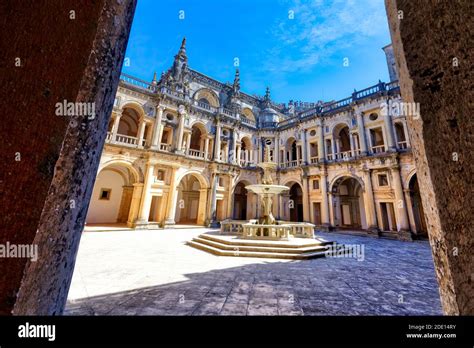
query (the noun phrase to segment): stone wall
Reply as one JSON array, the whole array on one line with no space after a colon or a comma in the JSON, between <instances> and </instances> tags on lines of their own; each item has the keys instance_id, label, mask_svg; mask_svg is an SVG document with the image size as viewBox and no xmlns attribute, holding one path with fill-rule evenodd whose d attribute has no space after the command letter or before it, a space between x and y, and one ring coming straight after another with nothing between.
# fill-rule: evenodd
<instances>
[{"instance_id":1,"label":"stone wall","mask_svg":"<svg viewBox=\"0 0 474 348\"><path fill-rule=\"evenodd\" d=\"M426 216L443 307L446 314L474 314L474 237L472 199L473 195L474 127L472 105L474 99L473 78L473 43L472 14L474 10L474 3L468 0L438 1L424 1L422 6L419 1L401 0L386 0L386 4L394 51L399 71L402 99L406 102L420 102L421 118L408 118L413 152L415 157L419 184Z\"/></svg>"},{"instance_id":2,"label":"stone wall","mask_svg":"<svg viewBox=\"0 0 474 348\"><path fill-rule=\"evenodd\" d=\"M112 106L136 1L132 0L118 2L109 0L52 2L45 0L27 0L19 2L2 2L0 11L3 19L2 60L2 80L1 97L3 110L1 132L2 144L2 194L0 200L2 215L1 243L38 244L39 257L37 263L18 258L6 258L0 264L0 314L10 314L16 300L19 314L60 314L65 302L80 236L103 144ZM55 103L64 101L73 102L95 102L97 116L93 119L57 116ZM17 296L23 274L23 293Z\"/></svg>"}]
</instances>

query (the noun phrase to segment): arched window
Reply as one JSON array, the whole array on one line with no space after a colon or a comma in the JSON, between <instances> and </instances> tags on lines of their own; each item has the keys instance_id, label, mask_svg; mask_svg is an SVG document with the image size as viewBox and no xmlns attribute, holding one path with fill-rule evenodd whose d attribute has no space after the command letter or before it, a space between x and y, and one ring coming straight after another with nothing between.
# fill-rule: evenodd
<instances>
[{"instance_id":1,"label":"arched window","mask_svg":"<svg viewBox=\"0 0 474 348\"><path fill-rule=\"evenodd\" d=\"M200 103L204 104L208 106L210 106L210 104L208 100L209 99L203 98L201 98L197 101Z\"/></svg>"}]
</instances>

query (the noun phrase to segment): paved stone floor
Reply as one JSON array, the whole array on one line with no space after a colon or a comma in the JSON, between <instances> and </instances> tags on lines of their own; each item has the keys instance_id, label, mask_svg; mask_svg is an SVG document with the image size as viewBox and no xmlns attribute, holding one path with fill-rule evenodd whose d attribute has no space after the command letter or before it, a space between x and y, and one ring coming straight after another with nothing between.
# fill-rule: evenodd
<instances>
[{"instance_id":1,"label":"paved stone floor","mask_svg":"<svg viewBox=\"0 0 474 348\"><path fill-rule=\"evenodd\" d=\"M359 261L355 258L327 258L299 261L215 256L188 246L183 243L206 230L203 229L181 229L175 230L96 232L87 232L83 234L66 310L66 315L438 315L442 314L432 259L428 241L406 242L329 233L317 233L324 238L347 244L360 244L364 246L364 261Z\"/></svg>"}]
</instances>

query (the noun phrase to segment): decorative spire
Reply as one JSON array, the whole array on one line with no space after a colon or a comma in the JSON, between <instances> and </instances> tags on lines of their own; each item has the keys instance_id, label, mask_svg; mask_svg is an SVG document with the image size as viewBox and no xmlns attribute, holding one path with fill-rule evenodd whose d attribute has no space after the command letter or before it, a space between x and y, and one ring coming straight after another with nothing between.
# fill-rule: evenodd
<instances>
[{"instance_id":1,"label":"decorative spire","mask_svg":"<svg viewBox=\"0 0 474 348\"><path fill-rule=\"evenodd\" d=\"M266 91L264 99L265 104L267 107L271 105L270 89L267 85L266 90Z\"/></svg>"},{"instance_id":2,"label":"decorative spire","mask_svg":"<svg viewBox=\"0 0 474 348\"><path fill-rule=\"evenodd\" d=\"M177 56L180 58L182 57L186 60L187 60L186 51L186 37L184 37L182 41L181 46L180 48Z\"/></svg>"},{"instance_id":3,"label":"decorative spire","mask_svg":"<svg viewBox=\"0 0 474 348\"><path fill-rule=\"evenodd\" d=\"M187 72L187 59L185 46L186 42L186 38L184 37L180 48L178 52L175 56L173 64L171 71L172 77L175 83L176 82L183 83L184 81L185 75Z\"/></svg>"},{"instance_id":4,"label":"decorative spire","mask_svg":"<svg viewBox=\"0 0 474 348\"><path fill-rule=\"evenodd\" d=\"M152 82L153 85L156 85L157 83L157 74L155 70Z\"/></svg>"},{"instance_id":5,"label":"decorative spire","mask_svg":"<svg viewBox=\"0 0 474 348\"><path fill-rule=\"evenodd\" d=\"M240 75L239 70L237 67L235 74L235 76L233 86L233 90L234 94L238 94L240 90Z\"/></svg>"}]
</instances>

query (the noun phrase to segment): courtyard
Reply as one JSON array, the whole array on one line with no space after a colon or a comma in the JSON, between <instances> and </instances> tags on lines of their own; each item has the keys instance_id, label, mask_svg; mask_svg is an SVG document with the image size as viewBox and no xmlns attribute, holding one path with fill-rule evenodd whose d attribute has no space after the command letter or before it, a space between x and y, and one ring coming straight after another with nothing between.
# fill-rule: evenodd
<instances>
[{"instance_id":1,"label":"courtyard","mask_svg":"<svg viewBox=\"0 0 474 348\"><path fill-rule=\"evenodd\" d=\"M188 228L158 230L121 230L102 232L84 232L82 237L66 308L65 315L441 315L442 311L429 243L425 241L406 242L334 233L317 233L317 236L344 244L360 244L364 246L364 258L332 257L300 261L216 256L186 245L186 241L210 229Z\"/></svg>"}]
</instances>

